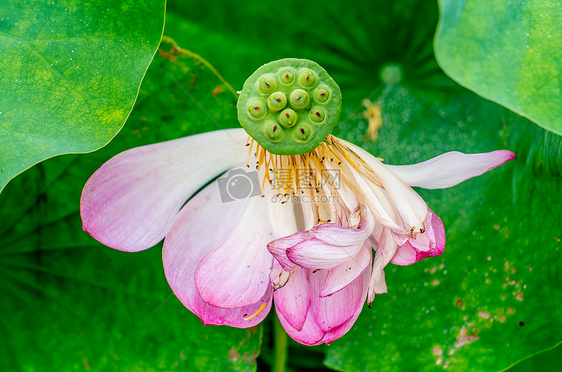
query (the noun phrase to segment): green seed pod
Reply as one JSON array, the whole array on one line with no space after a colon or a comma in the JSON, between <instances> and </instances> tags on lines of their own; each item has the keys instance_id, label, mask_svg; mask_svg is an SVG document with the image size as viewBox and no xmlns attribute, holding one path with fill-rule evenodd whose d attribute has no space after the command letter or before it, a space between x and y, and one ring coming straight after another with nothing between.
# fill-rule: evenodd
<instances>
[{"instance_id":1,"label":"green seed pod","mask_svg":"<svg viewBox=\"0 0 562 372\"><path fill-rule=\"evenodd\" d=\"M289 58L272 62L262 66L251 75L245 83L237 104L239 121L248 134L264 148L273 154L284 155L305 154L315 149L327 137L338 122L341 110L342 97L339 87L321 66L309 60Z\"/></svg>"}]
</instances>

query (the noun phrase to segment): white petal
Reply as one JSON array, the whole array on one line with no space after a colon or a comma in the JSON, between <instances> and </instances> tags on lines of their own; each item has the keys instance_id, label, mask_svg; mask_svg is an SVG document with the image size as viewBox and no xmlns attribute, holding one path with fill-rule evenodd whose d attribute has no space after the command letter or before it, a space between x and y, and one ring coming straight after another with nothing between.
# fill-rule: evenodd
<instances>
[{"instance_id":1,"label":"white petal","mask_svg":"<svg viewBox=\"0 0 562 372\"><path fill-rule=\"evenodd\" d=\"M428 189L435 189L451 187L460 183L470 178L478 176L499 166L508 161L516 158L515 154L506 150L499 150L488 153L472 154L466 154L459 152L449 152L423 162L410 165L388 166L395 174L411 186L422 187Z\"/></svg>"},{"instance_id":2,"label":"white petal","mask_svg":"<svg viewBox=\"0 0 562 372\"><path fill-rule=\"evenodd\" d=\"M414 228L418 231L424 227L424 222L428 214L428 208L424 201L416 192L375 157L358 146L342 140L349 148L362 158L373 171L376 175L390 197L404 223L406 228Z\"/></svg>"}]
</instances>

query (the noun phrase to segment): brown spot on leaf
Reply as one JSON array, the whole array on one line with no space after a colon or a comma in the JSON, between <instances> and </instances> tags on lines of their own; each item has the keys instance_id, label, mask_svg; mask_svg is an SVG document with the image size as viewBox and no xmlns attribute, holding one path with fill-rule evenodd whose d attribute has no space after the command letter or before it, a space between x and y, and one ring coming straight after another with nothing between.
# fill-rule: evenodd
<instances>
[{"instance_id":1,"label":"brown spot on leaf","mask_svg":"<svg viewBox=\"0 0 562 372\"><path fill-rule=\"evenodd\" d=\"M235 362L239 359L240 355L240 353L233 347L232 347L229 352L229 359Z\"/></svg>"},{"instance_id":2,"label":"brown spot on leaf","mask_svg":"<svg viewBox=\"0 0 562 372\"><path fill-rule=\"evenodd\" d=\"M454 346L455 348L459 348L468 343L476 340L479 339L479 336L474 334L466 334L468 335L461 336L458 338L454 344Z\"/></svg>"},{"instance_id":3,"label":"brown spot on leaf","mask_svg":"<svg viewBox=\"0 0 562 372\"><path fill-rule=\"evenodd\" d=\"M223 91L223 90L220 86L216 86L213 90L212 93L213 98L216 98L218 94L222 93Z\"/></svg>"}]
</instances>

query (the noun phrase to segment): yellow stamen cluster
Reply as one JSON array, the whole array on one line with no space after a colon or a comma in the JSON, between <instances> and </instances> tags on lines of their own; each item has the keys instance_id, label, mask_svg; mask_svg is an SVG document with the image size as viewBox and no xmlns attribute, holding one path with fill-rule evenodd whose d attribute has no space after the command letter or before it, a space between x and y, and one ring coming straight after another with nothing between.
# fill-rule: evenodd
<instances>
[{"instance_id":1,"label":"yellow stamen cluster","mask_svg":"<svg viewBox=\"0 0 562 372\"><path fill-rule=\"evenodd\" d=\"M267 181L270 186L276 190L277 196L289 197L293 195L303 194L308 191L313 196L321 192L323 188L332 186L334 170L341 171L337 176L350 185L355 184L348 178L350 172L345 171L351 167L377 184L381 185L376 176L366 165L362 159L338 141L336 137L329 135L318 147L309 153L296 155L276 155L269 152L259 145L253 138L249 137L247 145L249 149L245 166L250 167L249 163L252 156L256 159L255 169L259 171L263 169L263 178L261 186L263 191Z\"/></svg>"}]
</instances>

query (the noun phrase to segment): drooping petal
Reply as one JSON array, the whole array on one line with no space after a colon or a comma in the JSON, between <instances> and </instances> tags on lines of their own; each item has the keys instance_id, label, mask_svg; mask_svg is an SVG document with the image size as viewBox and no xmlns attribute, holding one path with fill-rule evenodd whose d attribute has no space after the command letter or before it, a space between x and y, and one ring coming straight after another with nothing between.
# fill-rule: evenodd
<instances>
[{"instance_id":1,"label":"drooping petal","mask_svg":"<svg viewBox=\"0 0 562 372\"><path fill-rule=\"evenodd\" d=\"M357 228L346 227L331 223L325 223L314 227L310 231L314 236L317 239L329 244L339 246L349 246L363 243L372 233L375 226L375 220L368 208L364 208L365 215L363 219L363 225Z\"/></svg>"},{"instance_id":2,"label":"drooping petal","mask_svg":"<svg viewBox=\"0 0 562 372\"><path fill-rule=\"evenodd\" d=\"M371 261L371 254L372 250L369 241L367 241L356 255L350 259L328 271L327 277L325 281L319 296L324 297L329 296L342 289L348 285L360 275L363 273Z\"/></svg>"},{"instance_id":3,"label":"drooping petal","mask_svg":"<svg viewBox=\"0 0 562 372\"><path fill-rule=\"evenodd\" d=\"M275 240L269 243L268 250L273 254L287 272L298 266L313 269L330 269L346 261L356 255L362 247L364 241L368 239L375 227L375 221L369 210L365 208L365 214L362 225L358 228L346 227L331 223L325 223L314 227L309 231L296 233L290 236Z\"/></svg>"},{"instance_id":4,"label":"drooping petal","mask_svg":"<svg viewBox=\"0 0 562 372\"><path fill-rule=\"evenodd\" d=\"M412 243L413 239L409 239L407 243L399 247L394 256L390 262L394 264L403 266L412 264L424 258L437 256L443 253L445 248L445 233L443 224L440 218L429 209L428 219L426 225L426 233L428 239L424 238L424 242L428 242L428 245L423 245L418 242Z\"/></svg>"},{"instance_id":5,"label":"drooping petal","mask_svg":"<svg viewBox=\"0 0 562 372\"><path fill-rule=\"evenodd\" d=\"M287 320L287 316L284 313L276 312L284 328L291 338L302 344L311 346L326 343L328 344L341 337L351 328L361 312L367 292L370 270L367 264L368 268L350 285L332 296L324 298L318 297L321 284L325 279L326 273L322 271L313 274L307 269L310 280L311 289L317 289L311 294L312 301L301 329L297 329ZM321 274L315 278L311 276Z\"/></svg>"},{"instance_id":6,"label":"drooping petal","mask_svg":"<svg viewBox=\"0 0 562 372\"><path fill-rule=\"evenodd\" d=\"M409 165L388 166L395 174L411 186L415 186L430 189L435 189L451 187L456 185L470 178L478 176L499 166L512 159L516 159L516 155L510 151L504 150L498 150L489 153L471 154L466 154L459 152L449 152L420 163Z\"/></svg>"},{"instance_id":7,"label":"drooping petal","mask_svg":"<svg viewBox=\"0 0 562 372\"><path fill-rule=\"evenodd\" d=\"M199 293L204 301L214 306L227 307L238 307L250 305L260 300L271 287L269 275L273 265L273 258L266 248L273 235L268 214L268 199L260 197L255 197L248 200L248 205L240 217L237 225L228 237L202 259L195 273L195 282ZM213 217L209 221L213 222Z\"/></svg>"},{"instance_id":8,"label":"drooping petal","mask_svg":"<svg viewBox=\"0 0 562 372\"><path fill-rule=\"evenodd\" d=\"M322 341L328 345L332 342L340 338L348 332L351 328L359 316L363 308L363 303L367 294L369 279L370 270L366 269L360 277L355 280L362 280L362 292L360 296L362 300L356 303L354 312L352 316L338 327L334 328L327 332Z\"/></svg>"},{"instance_id":9,"label":"drooping petal","mask_svg":"<svg viewBox=\"0 0 562 372\"><path fill-rule=\"evenodd\" d=\"M306 231L302 231L285 237L274 240L268 243L267 248L268 250L275 258L286 271L290 271L298 267L298 265L290 260L287 256L287 250L305 240L310 239L314 239L312 235Z\"/></svg>"},{"instance_id":10,"label":"drooping petal","mask_svg":"<svg viewBox=\"0 0 562 372\"><path fill-rule=\"evenodd\" d=\"M302 328L306 318L310 304L310 294L308 280L308 270L305 270L298 268L290 278L286 285L274 292L274 300L277 313L282 315L286 320L296 331L300 331Z\"/></svg>"},{"instance_id":11,"label":"drooping petal","mask_svg":"<svg viewBox=\"0 0 562 372\"><path fill-rule=\"evenodd\" d=\"M313 314L315 320L320 328L325 332L335 329L353 317L358 307L362 307L365 300L366 290L364 290L368 284L368 277L365 284L362 276L358 277L343 289L327 297L321 297L320 293L326 279L327 273L324 269L317 272L310 274L310 281L312 293L310 310ZM370 272L370 262L364 271Z\"/></svg>"},{"instance_id":12,"label":"drooping petal","mask_svg":"<svg viewBox=\"0 0 562 372\"><path fill-rule=\"evenodd\" d=\"M322 339L323 339L326 333L320 329L313 316L310 311L306 313L306 317L304 322L302 326L298 329L292 326L283 313L277 312L278 317L283 327L289 336L294 340L302 344L309 346L313 346L318 345L323 343Z\"/></svg>"},{"instance_id":13,"label":"drooping petal","mask_svg":"<svg viewBox=\"0 0 562 372\"><path fill-rule=\"evenodd\" d=\"M178 214L165 239L163 253L163 261L166 277L174 293L183 304L200 318L204 324L217 325L227 325L240 328L245 328L255 326L263 320L271 308L271 292L267 291L261 299L250 305L236 308L228 308L214 307L203 301L198 292L195 284L194 275L198 265L204 256L213 250L228 237L238 224L238 220L246 208L249 199L239 200L229 203L222 203L217 196L217 187L215 183L208 186L191 199Z\"/></svg>"},{"instance_id":14,"label":"drooping petal","mask_svg":"<svg viewBox=\"0 0 562 372\"><path fill-rule=\"evenodd\" d=\"M362 246L362 242L352 246L341 246L331 245L317 239L305 240L290 248L286 252L289 260L301 267L312 269L331 269L340 264L350 259L360 251Z\"/></svg>"},{"instance_id":15,"label":"drooping petal","mask_svg":"<svg viewBox=\"0 0 562 372\"><path fill-rule=\"evenodd\" d=\"M382 293L386 293L386 284L384 278L384 268L391 260L395 256L398 246L393 238L391 230L385 228L380 236L376 250L369 287L369 292L367 301L369 305L374 300L375 294Z\"/></svg>"},{"instance_id":16,"label":"drooping petal","mask_svg":"<svg viewBox=\"0 0 562 372\"><path fill-rule=\"evenodd\" d=\"M113 248L125 251L140 251L151 247L163 239L176 215L187 199L203 185L226 170L244 162L246 153L245 143L247 135L243 129L232 129L201 134L161 143L135 148L116 155L95 172L86 184L82 192L80 209L84 229L100 242Z\"/></svg>"}]
</instances>

